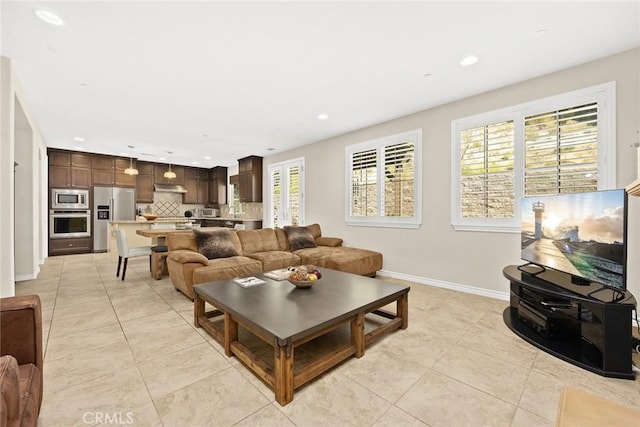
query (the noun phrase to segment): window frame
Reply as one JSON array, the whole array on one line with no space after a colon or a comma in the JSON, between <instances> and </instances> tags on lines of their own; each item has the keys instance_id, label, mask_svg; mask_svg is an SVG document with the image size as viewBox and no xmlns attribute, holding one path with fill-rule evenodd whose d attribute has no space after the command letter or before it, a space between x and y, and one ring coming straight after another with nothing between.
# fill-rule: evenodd
<instances>
[{"instance_id":1,"label":"window frame","mask_svg":"<svg viewBox=\"0 0 640 427\"><path fill-rule=\"evenodd\" d=\"M589 103L596 102L598 107L598 190L616 189L616 129L615 125L616 107L615 81L593 86L496 110L454 120L451 123L451 224L455 231L475 231L519 233L521 228L520 219L520 200L524 194L524 118L550 111L563 109ZM510 218L465 218L460 215L460 172L461 168L460 153L460 132L464 130L509 120L514 120L514 193L515 203L514 216Z\"/></svg>"},{"instance_id":2,"label":"window frame","mask_svg":"<svg viewBox=\"0 0 640 427\"><path fill-rule=\"evenodd\" d=\"M419 228L422 222L422 128L350 145L345 147L345 221L347 225L361 226L401 228ZM382 196L377 201L377 211L378 215L369 217L351 216L352 189L352 175L353 153L374 149L378 152L376 157L377 167L377 180L378 194L383 194L384 180L384 158L379 155L385 147L404 142L410 139L414 142L414 176L413 191L414 197L413 201L414 213L413 217L392 217L382 215L384 209Z\"/></svg>"}]
</instances>

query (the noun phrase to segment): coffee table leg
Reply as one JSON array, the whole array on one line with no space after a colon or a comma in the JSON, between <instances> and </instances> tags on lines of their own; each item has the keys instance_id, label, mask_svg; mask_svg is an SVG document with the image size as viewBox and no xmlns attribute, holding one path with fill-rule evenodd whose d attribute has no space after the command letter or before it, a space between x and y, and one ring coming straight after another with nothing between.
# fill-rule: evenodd
<instances>
[{"instance_id":1,"label":"coffee table leg","mask_svg":"<svg viewBox=\"0 0 640 427\"><path fill-rule=\"evenodd\" d=\"M290 345L278 345L275 352L274 361L275 399L280 405L284 406L293 400L293 379L294 351L293 346L289 344Z\"/></svg>"},{"instance_id":2,"label":"coffee table leg","mask_svg":"<svg viewBox=\"0 0 640 427\"><path fill-rule=\"evenodd\" d=\"M406 292L397 301L397 315L402 318L402 323L400 327L402 329L406 329L408 326L408 292Z\"/></svg>"},{"instance_id":3,"label":"coffee table leg","mask_svg":"<svg viewBox=\"0 0 640 427\"><path fill-rule=\"evenodd\" d=\"M351 319L351 341L355 344L356 350L355 356L358 358L362 357L364 354L365 345L364 330L364 313L358 313L355 318Z\"/></svg>"},{"instance_id":4,"label":"coffee table leg","mask_svg":"<svg viewBox=\"0 0 640 427\"><path fill-rule=\"evenodd\" d=\"M230 314L225 312L224 315L224 342L225 354L228 356L232 356L231 343L238 340L238 323L232 318Z\"/></svg>"},{"instance_id":5,"label":"coffee table leg","mask_svg":"<svg viewBox=\"0 0 640 427\"><path fill-rule=\"evenodd\" d=\"M200 327L199 322L199 317L205 314L204 313L205 302L196 292L194 302L194 325L196 328Z\"/></svg>"}]
</instances>

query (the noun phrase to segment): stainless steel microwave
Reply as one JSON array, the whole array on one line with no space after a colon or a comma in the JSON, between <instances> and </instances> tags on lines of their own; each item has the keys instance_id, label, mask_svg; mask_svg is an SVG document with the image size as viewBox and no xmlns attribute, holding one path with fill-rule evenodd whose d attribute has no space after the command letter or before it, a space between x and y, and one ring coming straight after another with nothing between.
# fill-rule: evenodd
<instances>
[{"instance_id":1,"label":"stainless steel microwave","mask_svg":"<svg viewBox=\"0 0 640 427\"><path fill-rule=\"evenodd\" d=\"M204 218L212 218L219 217L220 215L220 210L216 208L201 208L199 212L199 217Z\"/></svg>"},{"instance_id":2,"label":"stainless steel microwave","mask_svg":"<svg viewBox=\"0 0 640 427\"><path fill-rule=\"evenodd\" d=\"M84 210L89 209L89 190L67 189L52 189L51 202L51 209L57 210L80 209Z\"/></svg>"}]
</instances>

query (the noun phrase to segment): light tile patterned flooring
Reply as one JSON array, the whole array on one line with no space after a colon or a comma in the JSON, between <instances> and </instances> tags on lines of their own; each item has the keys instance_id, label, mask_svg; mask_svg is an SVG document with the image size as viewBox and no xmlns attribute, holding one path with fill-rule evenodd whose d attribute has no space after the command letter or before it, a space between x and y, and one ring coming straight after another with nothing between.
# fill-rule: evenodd
<instances>
[{"instance_id":1,"label":"light tile patterned flooring","mask_svg":"<svg viewBox=\"0 0 640 427\"><path fill-rule=\"evenodd\" d=\"M39 421L40 426L80 426L106 424L145 426L553 426L561 388L569 384L640 411L640 380L633 381L604 378L561 361L520 340L503 325L501 314L507 302L413 283L409 296L409 329L392 333L367 349L363 359L350 359L295 392L293 402L282 408L274 399L274 393L236 359L225 357L222 347L192 325L192 302L174 290L168 277L158 281L150 278L146 258L131 259L125 282L115 277L116 266L104 253L47 258L37 280L17 283L17 295L37 293L42 299L45 349L43 404Z\"/></svg>"}]
</instances>

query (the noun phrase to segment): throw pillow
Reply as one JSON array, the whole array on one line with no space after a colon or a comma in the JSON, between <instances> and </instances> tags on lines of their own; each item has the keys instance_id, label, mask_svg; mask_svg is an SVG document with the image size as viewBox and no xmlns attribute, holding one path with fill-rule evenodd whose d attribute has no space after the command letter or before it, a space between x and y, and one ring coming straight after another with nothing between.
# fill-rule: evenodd
<instances>
[{"instance_id":1,"label":"throw pillow","mask_svg":"<svg viewBox=\"0 0 640 427\"><path fill-rule=\"evenodd\" d=\"M291 251L306 248L312 248L317 246L310 230L306 227L285 226L284 229L287 235L290 246Z\"/></svg>"},{"instance_id":2,"label":"throw pillow","mask_svg":"<svg viewBox=\"0 0 640 427\"><path fill-rule=\"evenodd\" d=\"M223 229L206 232L194 229L195 239L200 253L209 259L232 257L238 255L233 244L229 230Z\"/></svg>"}]
</instances>

